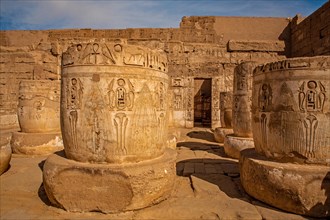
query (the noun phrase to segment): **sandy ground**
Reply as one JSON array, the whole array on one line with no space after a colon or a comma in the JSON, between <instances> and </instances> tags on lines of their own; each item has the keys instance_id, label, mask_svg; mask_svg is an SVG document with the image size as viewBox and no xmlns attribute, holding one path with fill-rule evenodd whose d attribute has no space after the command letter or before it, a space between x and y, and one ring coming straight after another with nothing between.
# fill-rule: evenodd
<instances>
[{"instance_id":1,"label":"sandy ground","mask_svg":"<svg viewBox=\"0 0 330 220\"><path fill-rule=\"evenodd\" d=\"M13 155L9 170L0 176L0 219L89 219L230 219L287 220L312 219L284 212L271 207L252 198L245 193L241 186L237 160L227 157L224 152L223 145L215 142L211 130L204 128L189 130L181 130L181 136L177 144L177 176L172 194L168 199L154 206L139 210L116 214L106 214L94 212L88 213L73 213L51 206L44 191L42 183L42 172L43 164L47 156L31 156Z\"/></svg>"}]
</instances>

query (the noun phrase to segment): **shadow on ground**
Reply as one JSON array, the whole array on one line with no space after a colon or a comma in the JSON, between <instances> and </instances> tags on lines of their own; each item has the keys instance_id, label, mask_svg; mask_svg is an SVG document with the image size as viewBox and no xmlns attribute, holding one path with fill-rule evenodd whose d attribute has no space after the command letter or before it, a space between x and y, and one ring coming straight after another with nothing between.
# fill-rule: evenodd
<instances>
[{"instance_id":1,"label":"shadow on ground","mask_svg":"<svg viewBox=\"0 0 330 220\"><path fill-rule=\"evenodd\" d=\"M187 136L191 138L199 139L208 141L213 142L215 142L214 135L211 131L192 131L188 133L187 132Z\"/></svg>"}]
</instances>

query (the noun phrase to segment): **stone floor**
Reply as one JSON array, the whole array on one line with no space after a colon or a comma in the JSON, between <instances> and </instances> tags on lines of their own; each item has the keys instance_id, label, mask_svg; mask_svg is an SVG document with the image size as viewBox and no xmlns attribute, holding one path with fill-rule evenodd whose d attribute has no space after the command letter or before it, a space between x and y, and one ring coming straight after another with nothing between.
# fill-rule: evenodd
<instances>
[{"instance_id":1,"label":"stone floor","mask_svg":"<svg viewBox=\"0 0 330 220\"><path fill-rule=\"evenodd\" d=\"M71 213L51 206L45 194L42 184L42 167L47 156L37 156L33 157L13 155L10 169L0 177L0 219L78 219L230 219L285 220L312 219L284 212L268 206L248 196L241 187L239 174L238 161L227 157L224 152L223 145L215 142L211 130L204 128L189 130L180 130L181 136L177 144L177 176L174 189L170 198L154 206L140 210L117 214L106 214L94 212L90 213Z\"/></svg>"}]
</instances>

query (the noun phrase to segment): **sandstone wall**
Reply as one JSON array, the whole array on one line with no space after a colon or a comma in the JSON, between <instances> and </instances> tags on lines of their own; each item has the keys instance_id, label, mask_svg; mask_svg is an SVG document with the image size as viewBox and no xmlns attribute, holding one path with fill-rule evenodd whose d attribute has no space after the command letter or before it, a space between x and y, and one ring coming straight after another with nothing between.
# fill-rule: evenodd
<instances>
[{"instance_id":1,"label":"sandstone wall","mask_svg":"<svg viewBox=\"0 0 330 220\"><path fill-rule=\"evenodd\" d=\"M169 76L171 76L169 100L173 114L172 118L173 126L191 126L193 119L193 96L194 78L212 78L212 122L214 126L220 126L220 111L219 100L221 91L232 91L233 69L242 61L256 61L260 63L274 61L289 56L288 50L291 36L287 34L288 20L284 18L198 17L183 17L179 28L144 28L109 30L76 29L34 31L0 31L0 63L1 67L0 71L1 95L0 113L1 117L10 117L15 119L19 81L23 79L44 79L55 80L60 78L61 54L72 44L78 41L83 41L87 42L93 38L109 38L113 39L126 38L129 44L140 45L165 51L169 59ZM1 129L12 125L6 125L6 119L2 119Z\"/></svg>"},{"instance_id":2,"label":"sandstone wall","mask_svg":"<svg viewBox=\"0 0 330 220\"><path fill-rule=\"evenodd\" d=\"M330 55L330 3L328 0L324 5L309 16L307 18L303 19L298 15L294 18L291 25L292 39L292 57L312 56L323 55Z\"/></svg>"}]
</instances>

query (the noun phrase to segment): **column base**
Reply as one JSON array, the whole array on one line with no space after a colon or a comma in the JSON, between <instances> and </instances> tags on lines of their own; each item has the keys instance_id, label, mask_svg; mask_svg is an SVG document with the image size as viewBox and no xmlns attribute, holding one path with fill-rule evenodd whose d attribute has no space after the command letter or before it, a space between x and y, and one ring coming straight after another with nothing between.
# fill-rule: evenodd
<instances>
[{"instance_id":1,"label":"column base","mask_svg":"<svg viewBox=\"0 0 330 220\"><path fill-rule=\"evenodd\" d=\"M224 145L224 149L226 154L231 157L234 158L239 159L240 157L240 152L245 149L250 148L254 148L254 143L253 138L246 137L242 137L234 136L234 134L230 134L225 136Z\"/></svg>"},{"instance_id":2,"label":"column base","mask_svg":"<svg viewBox=\"0 0 330 220\"><path fill-rule=\"evenodd\" d=\"M17 132L13 132L12 138L11 141L11 145L13 152L17 154L38 155L42 155L49 154L53 153L57 151L63 150L63 144L61 134L60 132L50 133L33 133Z\"/></svg>"},{"instance_id":3,"label":"column base","mask_svg":"<svg viewBox=\"0 0 330 220\"><path fill-rule=\"evenodd\" d=\"M56 206L72 212L80 212L99 211L105 213L113 213L144 208L155 204L167 198L171 192L176 174L175 164L176 160L176 151L168 149L161 157L154 159L136 163L118 164L99 164L83 163L65 158L64 155L60 156L56 154L49 156L45 163L43 171L43 181L46 193L51 203Z\"/></svg>"},{"instance_id":4,"label":"column base","mask_svg":"<svg viewBox=\"0 0 330 220\"><path fill-rule=\"evenodd\" d=\"M330 167L327 166L304 164L282 163L271 161L265 157L259 154L253 149L248 149L241 152L240 163L240 176L242 184L247 193L255 198L280 209L302 215L305 215L313 217L330 217Z\"/></svg>"},{"instance_id":5,"label":"column base","mask_svg":"<svg viewBox=\"0 0 330 220\"><path fill-rule=\"evenodd\" d=\"M214 138L217 142L222 143L224 143L225 136L229 134L233 134L233 129L231 128L227 128L217 127L216 129L215 127L213 134L214 132Z\"/></svg>"}]
</instances>

